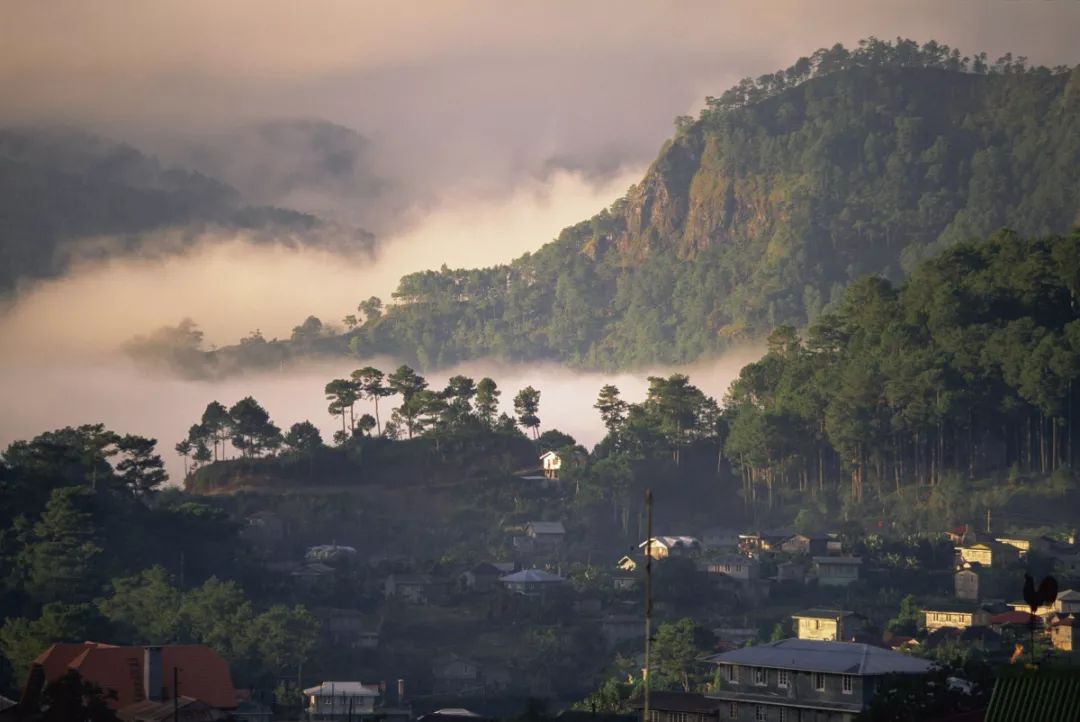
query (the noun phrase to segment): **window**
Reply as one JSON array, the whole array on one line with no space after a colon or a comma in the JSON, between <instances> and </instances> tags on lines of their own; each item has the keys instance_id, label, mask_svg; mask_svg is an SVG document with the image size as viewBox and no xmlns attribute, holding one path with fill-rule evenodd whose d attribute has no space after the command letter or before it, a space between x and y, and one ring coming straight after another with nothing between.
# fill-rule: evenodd
<instances>
[{"instance_id":1,"label":"window","mask_svg":"<svg viewBox=\"0 0 1080 722\"><path fill-rule=\"evenodd\" d=\"M853 676L849 675L842 675L842 690L843 694L853 694Z\"/></svg>"},{"instance_id":2,"label":"window","mask_svg":"<svg viewBox=\"0 0 1080 722\"><path fill-rule=\"evenodd\" d=\"M649 722L659 722L660 718L659 712L656 710L649 710Z\"/></svg>"},{"instance_id":3,"label":"window","mask_svg":"<svg viewBox=\"0 0 1080 722\"><path fill-rule=\"evenodd\" d=\"M729 702L729 719L738 719L738 702Z\"/></svg>"},{"instance_id":4,"label":"window","mask_svg":"<svg viewBox=\"0 0 1080 722\"><path fill-rule=\"evenodd\" d=\"M755 705L755 722L767 722L767 710L766 706L762 705Z\"/></svg>"},{"instance_id":5,"label":"window","mask_svg":"<svg viewBox=\"0 0 1080 722\"><path fill-rule=\"evenodd\" d=\"M727 675L727 679L729 682L737 684L738 682L738 669L737 665L729 665L726 667Z\"/></svg>"},{"instance_id":6,"label":"window","mask_svg":"<svg viewBox=\"0 0 1080 722\"><path fill-rule=\"evenodd\" d=\"M825 675L822 673L814 673L814 684L815 690L820 691L825 691Z\"/></svg>"},{"instance_id":7,"label":"window","mask_svg":"<svg viewBox=\"0 0 1080 722\"><path fill-rule=\"evenodd\" d=\"M778 707L779 711L778 722L787 722L787 708L783 707Z\"/></svg>"},{"instance_id":8,"label":"window","mask_svg":"<svg viewBox=\"0 0 1080 722\"><path fill-rule=\"evenodd\" d=\"M687 713L683 712L676 712L670 714L670 722L688 722L688 717Z\"/></svg>"},{"instance_id":9,"label":"window","mask_svg":"<svg viewBox=\"0 0 1080 722\"><path fill-rule=\"evenodd\" d=\"M777 679L777 686L784 689L788 688L789 684L789 674L788 670L778 670Z\"/></svg>"},{"instance_id":10,"label":"window","mask_svg":"<svg viewBox=\"0 0 1080 722\"><path fill-rule=\"evenodd\" d=\"M754 685L763 686L767 685L767 669L760 667L754 667Z\"/></svg>"}]
</instances>

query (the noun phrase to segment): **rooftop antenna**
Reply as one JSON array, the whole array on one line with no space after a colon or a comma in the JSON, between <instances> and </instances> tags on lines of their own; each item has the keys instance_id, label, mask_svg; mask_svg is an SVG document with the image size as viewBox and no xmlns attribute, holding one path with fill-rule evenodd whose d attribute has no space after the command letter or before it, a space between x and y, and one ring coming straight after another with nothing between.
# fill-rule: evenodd
<instances>
[{"instance_id":1,"label":"rooftop antenna","mask_svg":"<svg viewBox=\"0 0 1080 722\"><path fill-rule=\"evenodd\" d=\"M650 676L651 662L651 632L652 610L652 550L653 528L653 498L651 489L646 489L645 500L647 519L647 537L645 547L645 648L644 691L644 699L643 722L650 722L651 682Z\"/></svg>"}]
</instances>

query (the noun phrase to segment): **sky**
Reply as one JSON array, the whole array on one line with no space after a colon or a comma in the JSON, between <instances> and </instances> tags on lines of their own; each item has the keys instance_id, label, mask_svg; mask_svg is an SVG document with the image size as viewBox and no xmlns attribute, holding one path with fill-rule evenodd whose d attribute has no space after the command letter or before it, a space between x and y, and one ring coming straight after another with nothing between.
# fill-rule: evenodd
<instances>
[{"instance_id":1,"label":"sky","mask_svg":"<svg viewBox=\"0 0 1080 722\"><path fill-rule=\"evenodd\" d=\"M352 129L365 139L365 172L385 182L385 192L354 201L347 187L326 201L380 236L376 257L344 257L318 250L256 247L241 235L209 235L178 256L78 264L62 279L25 285L0 308L0 447L46 428L102 418L128 432L144 426L171 443L191 422L189 405L237 398L245 388L273 396L272 412L281 423L323 412L318 380L325 369L222 383L181 382L132 367L115 353L123 340L190 316L203 326L211 343L225 344L253 330L280 337L310 313L335 322L370 295L388 296L403 273L441 266L477 266L510 260L551 240L561 228L590 216L619 197L643 172L671 131L674 117L693 112L742 77L771 72L838 40L850 46L863 37L933 39L971 53L1026 55L1033 63L1077 65L1080 0L950 0L770 2L590 0L393 2L308 0L301 2L183 0L30 3L0 0L0 127L64 123L132 143L171 162L186 163L198 141L226 155L230 129L281 119L321 119ZM290 145L247 142L230 150L267 161L230 163L237 187L253 186L270 163L283 172L302 161ZM587 398L579 377L547 371L551 398ZM721 363L709 389L718 396L738 368ZM530 368L502 370L515 383L528 384ZM589 376L586 386L599 388L604 379Z\"/></svg>"}]
</instances>

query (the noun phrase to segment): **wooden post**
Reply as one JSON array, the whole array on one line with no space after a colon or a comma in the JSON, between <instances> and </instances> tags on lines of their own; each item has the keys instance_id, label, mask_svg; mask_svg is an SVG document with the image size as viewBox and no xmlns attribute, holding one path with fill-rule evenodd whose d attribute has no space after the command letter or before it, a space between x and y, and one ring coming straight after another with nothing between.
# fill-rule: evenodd
<instances>
[{"instance_id":1,"label":"wooden post","mask_svg":"<svg viewBox=\"0 0 1080 722\"><path fill-rule=\"evenodd\" d=\"M651 489L647 489L645 499L647 518L647 528L645 574L645 647L644 694L643 722L650 722L651 682L651 628L652 606L652 559L651 546L653 535L653 499Z\"/></svg>"}]
</instances>

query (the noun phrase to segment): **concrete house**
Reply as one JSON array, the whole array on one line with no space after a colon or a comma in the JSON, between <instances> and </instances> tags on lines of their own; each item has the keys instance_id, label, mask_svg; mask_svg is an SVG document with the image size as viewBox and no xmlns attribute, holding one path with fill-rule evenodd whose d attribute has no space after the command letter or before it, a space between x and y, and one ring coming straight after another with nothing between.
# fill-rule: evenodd
<instances>
[{"instance_id":1,"label":"concrete house","mask_svg":"<svg viewBox=\"0 0 1080 722\"><path fill-rule=\"evenodd\" d=\"M778 563L776 576L770 578L779 583L790 583L801 584L805 583L807 569L806 565L798 562L790 561Z\"/></svg>"},{"instance_id":2,"label":"concrete house","mask_svg":"<svg viewBox=\"0 0 1080 722\"><path fill-rule=\"evenodd\" d=\"M828 586L846 586L858 580L862 561L861 557L829 556L813 557L813 570L817 578L819 585Z\"/></svg>"},{"instance_id":3,"label":"concrete house","mask_svg":"<svg viewBox=\"0 0 1080 722\"><path fill-rule=\"evenodd\" d=\"M306 719L312 722L347 720L363 715L373 715L375 708L375 702L379 695L378 689L353 681L326 681L317 686L305 689Z\"/></svg>"},{"instance_id":4,"label":"concrete house","mask_svg":"<svg viewBox=\"0 0 1080 722\"><path fill-rule=\"evenodd\" d=\"M565 580L560 576L540 569L526 569L500 578L499 580L508 591L525 596L540 596L557 587L561 587Z\"/></svg>"},{"instance_id":5,"label":"concrete house","mask_svg":"<svg viewBox=\"0 0 1080 722\"><path fill-rule=\"evenodd\" d=\"M810 640L788 639L781 641L744 648L712 656L707 659L720 667L718 688L707 696L720 701L719 720L735 720L744 722L812 720L827 722L851 722L866 709L885 678L893 674L924 675L930 670L932 662L866 644Z\"/></svg>"},{"instance_id":6,"label":"concrete house","mask_svg":"<svg viewBox=\"0 0 1080 722\"><path fill-rule=\"evenodd\" d=\"M1048 631L1051 642L1056 649L1067 652L1080 651L1080 640L1076 634L1080 629L1080 619L1072 615L1068 615L1057 620L1050 625Z\"/></svg>"},{"instance_id":7,"label":"concrete house","mask_svg":"<svg viewBox=\"0 0 1080 722\"><path fill-rule=\"evenodd\" d=\"M1080 615L1080 591L1068 589L1060 592L1057 596L1054 606L1054 610L1060 614L1065 614Z\"/></svg>"},{"instance_id":8,"label":"concrete house","mask_svg":"<svg viewBox=\"0 0 1080 722\"><path fill-rule=\"evenodd\" d=\"M671 556L690 556L701 551L701 543L697 538L690 536L656 536L642 542L639 546L644 554L650 555L655 559L662 559Z\"/></svg>"},{"instance_id":9,"label":"concrete house","mask_svg":"<svg viewBox=\"0 0 1080 722\"><path fill-rule=\"evenodd\" d=\"M740 581L750 581L758 579L760 575L760 562L741 555L729 555L718 559L708 560L700 560L697 565L699 570L711 575L722 575Z\"/></svg>"},{"instance_id":10,"label":"concrete house","mask_svg":"<svg viewBox=\"0 0 1080 722\"><path fill-rule=\"evenodd\" d=\"M817 556L825 556L828 552L828 538L824 536L811 536L800 534L795 534L783 542L780 547L781 551L792 554L805 554Z\"/></svg>"},{"instance_id":11,"label":"concrete house","mask_svg":"<svg viewBox=\"0 0 1080 722\"><path fill-rule=\"evenodd\" d=\"M558 478L562 463L562 459L560 455L553 451L546 451L540 458L545 478L554 480Z\"/></svg>"},{"instance_id":12,"label":"concrete house","mask_svg":"<svg viewBox=\"0 0 1080 722\"><path fill-rule=\"evenodd\" d=\"M712 527L703 531L700 538L702 543L706 548L715 549L728 549L733 550L737 548L739 544L739 535L737 531L724 527Z\"/></svg>"},{"instance_id":13,"label":"concrete house","mask_svg":"<svg viewBox=\"0 0 1080 722\"><path fill-rule=\"evenodd\" d=\"M975 601L979 600L979 580L980 574L978 570L979 565L975 565L966 567L955 572L954 577L954 587L955 597L962 600Z\"/></svg>"},{"instance_id":14,"label":"concrete house","mask_svg":"<svg viewBox=\"0 0 1080 722\"><path fill-rule=\"evenodd\" d=\"M829 641L847 641L853 639L856 633L862 628L866 618L854 612L828 609L812 608L792 615L796 633L798 639Z\"/></svg>"},{"instance_id":15,"label":"concrete house","mask_svg":"<svg viewBox=\"0 0 1080 722\"><path fill-rule=\"evenodd\" d=\"M561 521L550 522L546 521L529 521L526 526L526 535L533 543L536 549L552 549L561 546L565 537L565 529Z\"/></svg>"},{"instance_id":16,"label":"concrete house","mask_svg":"<svg viewBox=\"0 0 1080 722\"><path fill-rule=\"evenodd\" d=\"M984 609L975 605L949 604L929 605L923 610L926 630L930 632L946 627L958 629L965 629L973 627L984 627L988 625L992 615Z\"/></svg>"},{"instance_id":17,"label":"concrete house","mask_svg":"<svg viewBox=\"0 0 1080 722\"><path fill-rule=\"evenodd\" d=\"M1010 563L1014 563L1019 560L1020 552L1016 547L995 541L977 542L969 545L957 547L957 553L964 562L973 563L978 563L986 567L990 567L996 564L1000 566Z\"/></svg>"},{"instance_id":18,"label":"concrete house","mask_svg":"<svg viewBox=\"0 0 1080 722\"><path fill-rule=\"evenodd\" d=\"M722 702L698 693L659 691L652 691L650 698L650 709L649 722L717 722ZM644 711L643 701L639 700L636 705L640 718Z\"/></svg>"}]
</instances>

